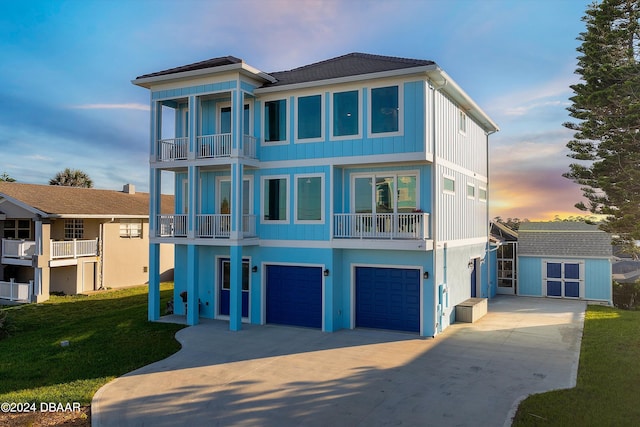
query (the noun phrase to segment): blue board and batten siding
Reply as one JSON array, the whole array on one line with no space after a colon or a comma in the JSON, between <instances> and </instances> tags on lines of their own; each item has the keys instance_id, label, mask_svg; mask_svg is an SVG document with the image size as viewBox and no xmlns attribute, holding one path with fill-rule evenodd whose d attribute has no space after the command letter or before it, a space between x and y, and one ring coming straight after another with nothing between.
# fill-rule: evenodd
<instances>
[{"instance_id":1,"label":"blue board and batten siding","mask_svg":"<svg viewBox=\"0 0 640 427\"><path fill-rule=\"evenodd\" d=\"M561 258L536 257L526 256L518 256L518 295L525 296L534 296L538 297L547 296L549 292L546 287L546 274L545 276L546 263L563 263L578 264L583 266L580 271L585 275L579 279L583 282L582 292L578 298L587 300L611 302L612 296L611 261L607 259Z\"/></svg>"},{"instance_id":2,"label":"blue board and batten siding","mask_svg":"<svg viewBox=\"0 0 640 427\"><path fill-rule=\"evenodd\" d=\"M186 291L199 313L188 312L187 323L197 323L197 315L208 318L229 318L232 331L240 328L240 320L257 324L272 323L334 331L345 328L364 327L399 330L433 336L454 321L455 305L469 297L475 272L468 268L470 261L486 274L481 262L486 253L488 216L486 199L487 171L486 133L498 130L491 121L455 84L435 88L431 80L450 79L429 61L420 61L407 69L409 59L365 57L364 62L380 60L381 70L395 63L394 68L358 79L351 74L307 84L279 82L240 63L234 57L220 58L207 71L191 70L176 76L171 71L154 74L142 85L152 90L152 168L175 173L175 214L187 215L188 235L157 236L153 244L174 243L176 260L174 298ZM230 214L230 236L199 237L196 228L199 214ZM207 158L196 150L197 137L231 133L231 153L226 157ZM240 211L255 219L255 238L235 233ZM175 135L162 135L162 107L175 109ZM442 176L454 176L457 186L454 195L443 191ZM232 149L256 141L256 156ZM265 128L274 125L272 139L283 138L279 130L285 129L284 140L265 142ZM170 158L185 143L178 138L188 137L188 153ZM414 232L420 220L428 235L405 235ZM250 198L243 197L241 180L248 180ZM334 119L334 108L350 113ZM176 313L185 315L185 307L177 303ZM152 174L156 188L162 179L159 174ZM354 110L357 116L357 135L351 117ZM345 126L345 130L334 134L333 126ZM249 130L240 126L249 117ZM165 221L185 219L168 215ZM249 288L241 293L240 280ZM436 229L439 240L435 246L433 238ZM157 154L159 147L171 154ZM446 287L446 299L438 293ZM249 105L248 115L243 114L245 104ZM453 99L462 100L464 110ZM246 140L241 132L255 137ZM436 140L438 157L434 158Z\"/></svg>"}]
</instances>

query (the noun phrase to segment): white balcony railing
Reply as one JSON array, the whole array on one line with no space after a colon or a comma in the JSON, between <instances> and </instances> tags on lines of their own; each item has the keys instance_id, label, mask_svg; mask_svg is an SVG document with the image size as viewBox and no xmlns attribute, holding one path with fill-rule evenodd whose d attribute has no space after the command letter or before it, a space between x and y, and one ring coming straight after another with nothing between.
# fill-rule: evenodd
<instances>
[{"instance_id":1,"label":"white balcony railing","mask_svg":"<svg viewBox=\"0 0 640 427\"><path fill-rule=\"evenodd\" d=\"M98 239L88 240L75 240L63 241L51 241L51 259L72 258L91 256L98 256Z\"/></svg>"},{"instance_id":2,"label":"white balcony railing","mask_svg":"<svg viewBox=\"0 0 640 427\"><path fill-rule=\"evenodd\" d=\"M207 158L230 157L231 153L232 140L232 136L229 132L224 134L219 134L199 136L197 138L197 158Z\"/></svg>"},{"instance_id":3,"label":"white balcony railing","mask_svg":"<svg viewBox=\"0 0 640 427\"><path fill-rule=\"evenodd\" d=\"M8 239L2 239L2 255L4 258L25 259L32 259L35 253L36 245L35 241L20 240Z\"/></svg>"},{"instance_id":4,"label":"white balcony railing","mask_svg":"<svg viewBox=\"0 0 640 427\"><path fill-rule=\"evenodd\" d=\"M257 138L253 136L248 135L244 135L243 144L243 152L244 156L253 159L257 159Z\"/></svg>"},{"instance_id":5,"label":"white balcony railing","mask_svg":"<svg viewBox=\"0 0 640 427\"><path fill-rule=\"evenodd\" d=\"M184 214L176 214L168 215L162 214L164 215L158 215L157 220L157 226L156 237L186 237L188 228L188 215Z\"/></svg>"},{"instance_id":6,"label":"white balcony railing","mask_svg":"<svg viewBox=\"0 0 640 427\"><path fill-rule=\"evenodd\" d=\"M429 218L429 214L420 212L418 213L385 213L381 214L371 213L358 213L354 214L346 213L333 214L333 234L334 238L356 239L399 239L420 240L429 238L428 226Z\"/></svg>"},{"instance_id":7,"label":"white balcony railing","mask_svg":"<svg viewBox=\"0 0 640 427\"><path fill-rule=\"evenodd\" d=\"M186 160L188 151L188 137L162 139L158 141L158 151L157 160L163 161Z\"/></svg>"},{"instance_id":8,"label":"white balcony railing","mask_svg":"<svg viewBox=\"0 0 640 427\"><path fill-rule=\"evenodd\" d=\"M197 216L197 237L216 238L230 238L231 222L231 214L202 214ZM256 237L256 215L243 215L243 237Z\"/></svg>"},{"instance_id":9,"label":"white balcony railing","mask_svg":"<svg viewBox=\"0 0 640 427\"><path fill-rule=\"evenodd\" d=\"M3 299L11 301L18 301L29 302L33 293L33 281L29 281L29 283L17 283L14 279L10 279L9 283L5 281L0 281L0 299Z\"/></svg>"}]
</instances>

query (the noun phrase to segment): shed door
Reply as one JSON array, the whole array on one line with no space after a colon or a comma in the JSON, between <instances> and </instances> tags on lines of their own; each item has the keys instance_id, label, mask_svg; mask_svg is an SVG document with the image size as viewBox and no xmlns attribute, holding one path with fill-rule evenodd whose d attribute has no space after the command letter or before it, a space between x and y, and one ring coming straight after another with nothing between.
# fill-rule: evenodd
<instances>
[{"instance_id":1,"label":"shed door","mask_svg":"<svg viewBox=\"0 0 640 427\"><path fill-rule=\"evenodd\" d=\"M584 278L582 264L578 262L553 262L547 261L545 264L545 285L546 296L562 298L580 298L581 294L581 284Z\"/></svg>"}]
</instances>

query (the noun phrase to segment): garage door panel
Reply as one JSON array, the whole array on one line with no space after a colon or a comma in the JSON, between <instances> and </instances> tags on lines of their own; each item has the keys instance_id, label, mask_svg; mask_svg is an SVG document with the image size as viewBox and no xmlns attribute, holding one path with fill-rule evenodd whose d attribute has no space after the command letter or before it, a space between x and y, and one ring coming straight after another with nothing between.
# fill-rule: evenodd
<instances>
[{"instance_id":1,"label":"garage door panel","mask_svg":"<svg viewBox=\"0 0 640 427\"><path fill-rule=\"evenodd\" d=\"M413 269L379 268L371 267L356 267L356 326L406 331L419 332L420 318L420 279L419 270Z\"/></svg>"},{"instance_id":2,"label":"garage door panel","mask_svg":"<svg viewBox=\"0 0 640 427\"><path fill-rule=\"evenodd\" d=\"M322 271L320 267L283 266L275 265L267 265L266 294L266 322L271 323L318 328L322 328Z\"/></svg>"}]
</instances>

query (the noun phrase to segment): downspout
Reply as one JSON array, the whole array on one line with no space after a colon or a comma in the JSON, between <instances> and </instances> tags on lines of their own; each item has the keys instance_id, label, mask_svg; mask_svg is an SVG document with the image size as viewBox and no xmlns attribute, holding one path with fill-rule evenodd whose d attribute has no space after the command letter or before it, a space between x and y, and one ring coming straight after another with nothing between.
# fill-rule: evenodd
<instances>
[{"instance_id":1,"label":"downspout","mask_svg":"<svg viewBox=\"0 0 640 427\"><path fill-rule=\"evenodd\" d=\"M433 300L436 308L433 337L437 335L440 328L443 314L443 306L439 303L440 293L437 277L438 264L437 263L438 233L438 228L437 224L438 220L437 208L438 170L437 165L438 145L436 139L436 92L443 88L447 83L446 79L439 83L429 80L429 87L431 90L431 133L432 153L431 194L431 209L432 213L431 218L431 236L433 243L433 281L434 285L433 290Z\"/></svg>"}]
</instances>

